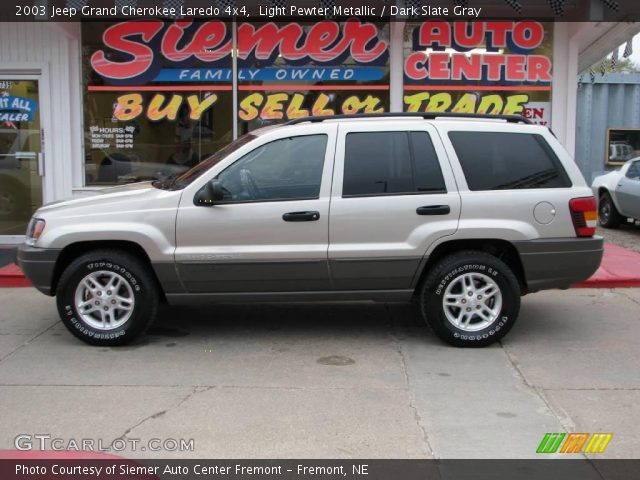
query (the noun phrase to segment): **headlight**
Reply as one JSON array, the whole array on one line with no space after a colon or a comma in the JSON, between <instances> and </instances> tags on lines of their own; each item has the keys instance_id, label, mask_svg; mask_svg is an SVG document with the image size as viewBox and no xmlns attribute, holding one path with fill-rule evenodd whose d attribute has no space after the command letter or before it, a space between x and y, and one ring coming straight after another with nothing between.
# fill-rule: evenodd
<instances>
[{"instance_id":1,"label":"headlight","mask_svg":"<svg viewBox=\"0 0 640 480\"><path fill-rule=\"evenodd\" d=\"M28 243L34 243L41 235L45 227L46 223L44 219L36 218L35 217L30 220L26 234Z\"/></svg>"}]
</instances>

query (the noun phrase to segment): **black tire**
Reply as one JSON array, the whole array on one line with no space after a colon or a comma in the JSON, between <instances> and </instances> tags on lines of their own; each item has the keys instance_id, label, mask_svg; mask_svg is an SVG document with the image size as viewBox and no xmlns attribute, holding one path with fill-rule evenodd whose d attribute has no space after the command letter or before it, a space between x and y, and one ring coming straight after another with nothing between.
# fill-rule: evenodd
<instances>
[{"instance_id":1,"label":"black tire","mask_svg":"<svg viewBox=\"0 0 640 480\"><path fill-rule=\"evenodd\" d=\"M58 311L63 322L72 334L85 342L93 345L112 346L128 344L147 329L156 316L159 302L159 288L154 276L147 265L130 254L117 250L96 250L87 253L74 260L64 271L59 280L56 294ZM92 290L85 288L78 294L92 310L81 313L76 302L76 295L81 283L90 275L88 282L96 289ZM101 309L107 310L110 303L117 303L112 312L113 323L106 321ZM110 279L118 279L117 291L107 285L103 286ZM101 322L107 327L99 328L95 324ZM101 302L99 307L93 307L94 301ZM132 297L134 302L121 301ZM117 309L121 305L129 311Z\"/></svg>"},{"instance_id":2,"label":"black tire","mask_svg":"<svg viewBox=\"0 0 640 480\"><path fill-rule=\"evenodd\" d=\"M508 266L496 257L481 251L463 251L443 258L430 269L422 285L419 298L423 318L439 338L452 345L459 347L485 347L503 338L513 326L519 313L521 292L517 279ZM460 308L451 304L445 312L444 300L446 292L453 301L453 295L462 295L458 301ZM481 291L475 289L493 284L493 290L499 289L499 295L489 293L488 297L482 298ZM466 329L460 328L447 318L447 312L451 317L464 316L460 323L467 321L468 325ZM466 279L471 282L467 288L461 283ZM475 274L474 278L462 276L467 274ZM472 296L467 297L472 289L476 291ZM490 317L482 319L479 312ZM493 315L486 314L487 310L494 311ZM465 292L463 288L470 289Z\"/></svg>"},{"instance_id":3,"label":"black tire","mask_svg":"<svg viewBox=\"0 0 640 480\"><path fill-rule=\"evenodd\" d=\"M626 219L618 212L612 199L608 192L604 192L599 196L598 215L599 222L602 227L614 229L619 227L621 223Z\"/></svg>"}]
</instances>

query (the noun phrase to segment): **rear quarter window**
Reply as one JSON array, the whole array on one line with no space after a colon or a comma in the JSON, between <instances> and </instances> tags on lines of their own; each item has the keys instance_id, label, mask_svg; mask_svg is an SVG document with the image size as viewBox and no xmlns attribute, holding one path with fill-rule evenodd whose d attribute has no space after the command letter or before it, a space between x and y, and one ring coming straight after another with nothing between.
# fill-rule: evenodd
<instances>
[{"instance_id":1,"label":"rear quarter window","mask_svg":"<svg viewBox=\"0 0 640 480\"><path fill-rule=\"evenodd\" d=\"M471 191L549 188L566 188L572 185L559 159L543 137L537 134L502 132L452 131L448 134L456 153Z\"/></svg>"}]
</instances>

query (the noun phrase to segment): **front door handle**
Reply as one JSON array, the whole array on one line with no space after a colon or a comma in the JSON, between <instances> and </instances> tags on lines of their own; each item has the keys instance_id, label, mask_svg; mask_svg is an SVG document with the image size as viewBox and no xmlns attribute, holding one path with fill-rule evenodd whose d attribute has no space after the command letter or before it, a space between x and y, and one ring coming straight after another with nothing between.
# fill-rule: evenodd
<instances>
[{"instance_id":1,"label":"front door handle","mask_svg":"<svg viewBox=\"0 0 640 480\"><path fill-rule=\"evenodd\" d=\"M285 213L282 217L284 221L291 222L316 221L320 219L320 213L317 211L303 211L299 212L293 212Z\"/></svg>"},{"instance_id":2,"label":"front door handle","mask_svg":"<svg viewBox=\"0 0 640 480\"><path fill-rule=\"evenodd\" d=\"M431 205L429 206L424 206L416 208L416 213L419 215L446 215L450 213L450 205Z\"/></svg>"}]
</instances>

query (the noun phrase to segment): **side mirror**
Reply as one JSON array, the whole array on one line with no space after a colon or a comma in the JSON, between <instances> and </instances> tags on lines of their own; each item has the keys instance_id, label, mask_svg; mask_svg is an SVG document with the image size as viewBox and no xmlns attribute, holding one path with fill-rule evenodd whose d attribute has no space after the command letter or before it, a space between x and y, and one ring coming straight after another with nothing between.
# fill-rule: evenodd
<instances>
[{"instance_id":1,"label":"side mirror","mask_svg":"<svg viewBox=\"0 0 640 480\"><path fill-rule=\"evenodd\" d=\"M224 200L224 189L220 183L220 182L216 180L211 181L206 183L196 194L194 198L194 204L201 206L213 206L217 202Z\"/></svg>"}]
</instances>

